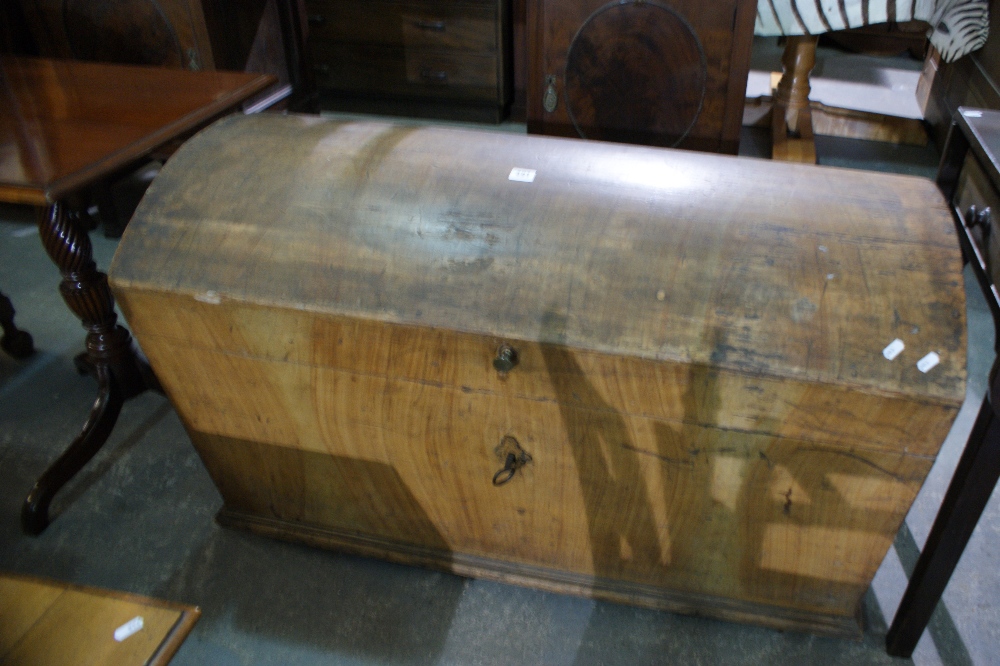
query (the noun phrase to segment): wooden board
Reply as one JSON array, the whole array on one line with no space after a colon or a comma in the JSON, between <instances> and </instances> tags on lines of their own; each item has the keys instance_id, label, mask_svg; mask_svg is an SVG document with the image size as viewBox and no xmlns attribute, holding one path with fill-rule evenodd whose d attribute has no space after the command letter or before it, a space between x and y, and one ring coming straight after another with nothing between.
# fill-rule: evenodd
<instances>
[{"instance_id":1,"label":"wooden board","mask_svg":"<svg viewBox=\"0 0 1000 666\"><path fill-rule=\"evenodd\" d=\"M226 501L223 520L268 534L470 574L641 604L822 632L855 632L857 608L965 397L964 293L953 225L939 193L927 180L601 143L287 117L226 120L184 146L154 183L121 242L110 276L122 309ZM531 457L507 484L492 483L504 464L510 437ZM505 344L516 349L519 363L507 373L493 369L494 355ZM903 357L888 362L881 350L897 336L908 344ZM914 363L933 348L942 362L926 375ZM531 183L509 180L514 167L536 170Z\"/></svg>"},{"instance_id":2,"label":"wooden board","mask_svg":"<svg viewBox=\"0 0 1000 666\"><path fill-rule=\"evenodd\" d=\"M167 664L201 614L199 609L133 595L71 585L3 573L0 577L0 662L14 664ZM115 630L137 616L143 617L143 629L120 642L115 640Z\"/></svg>"}]
</instances>

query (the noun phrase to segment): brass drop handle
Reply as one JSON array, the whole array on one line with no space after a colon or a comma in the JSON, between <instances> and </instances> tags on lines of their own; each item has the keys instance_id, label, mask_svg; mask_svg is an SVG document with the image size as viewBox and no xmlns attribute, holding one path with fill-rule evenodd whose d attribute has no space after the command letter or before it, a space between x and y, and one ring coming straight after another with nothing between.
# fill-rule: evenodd
<instances>
[{"instance_id":1,"label":"brass drop handle","mask_svg":"<svg viewBox=\"0 0 1000 666\"><path fill-rule=\"evenodd\" d=\"M493 361L493 365L496 370L501 373L508 373L518 364L519 360L517 351L512 347L506 344L502 344L498 349L496 355Z\"/></svg>"}]
</instances>

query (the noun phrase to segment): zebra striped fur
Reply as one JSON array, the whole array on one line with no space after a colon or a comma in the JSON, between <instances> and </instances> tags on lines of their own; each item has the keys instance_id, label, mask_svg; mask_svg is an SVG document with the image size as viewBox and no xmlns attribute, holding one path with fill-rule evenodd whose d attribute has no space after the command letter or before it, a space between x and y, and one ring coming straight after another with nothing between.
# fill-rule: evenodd
<instances>
[{"instance_id":1,"label":"zebra striped fur","mask_svg":"<svg viewBox=\"0 0 1000 666\"><path fill-rule=\"evenodd\" d=\"M988 36L988 0L758 0L755 34L763 36L816 34L894 21L924 20L931 24L930 38L933 45L941 54L944 62L950 62L983 46Z\"/></svg>"}]
</instances>

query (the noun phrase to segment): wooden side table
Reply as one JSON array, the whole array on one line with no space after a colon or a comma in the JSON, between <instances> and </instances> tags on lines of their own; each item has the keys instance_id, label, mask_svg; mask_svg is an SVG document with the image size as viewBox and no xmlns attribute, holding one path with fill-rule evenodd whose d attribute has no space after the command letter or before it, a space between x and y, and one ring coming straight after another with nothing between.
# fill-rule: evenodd
<instances>
[{"instance_id":1,"label":"wooden side table","mask_svg":"<svg viewBox=\"0 0 1000 666\"><path fill-rule=\"evenodd\" d=\"M60 290L65 302L85 327L87 363L93 367L99 383L99 395L81 433L41 477L29 493L22 510L22 527L27 533L38 534L49 524L48 508L55 493L101 448L112 430L124 401L158 385L145 363L139 359L128 331L118 324L106 274L97 270L87 232L73 206L73 196L103 180L114 178L164 144L184 138L235 108L274 82L274 76L231 72L206 72L17 57L0 57L0 201L44 206L45 214L39 217L39 229L43 245L63 276Z\"/></svg>"},{"instance_id":2,"label":"wooden side table","mask_svg":"<svg viewBox=\"0 0 1000 666\"><path fill-rule=\"evenodd\" d=\"M887 651L893 656L910 657L953 573L1000 476L1000 348L997 344L998 358L991 369L986 394L965 448L886 638ZM1000 234L993 228L992 211L1000 211L1000 112L960 108L952 125L939 168L937 183L952 206L964 260L969 263L984 294L994 321L995 329L1000 333L1000 279Z\"/></svg>"}]
</instances>

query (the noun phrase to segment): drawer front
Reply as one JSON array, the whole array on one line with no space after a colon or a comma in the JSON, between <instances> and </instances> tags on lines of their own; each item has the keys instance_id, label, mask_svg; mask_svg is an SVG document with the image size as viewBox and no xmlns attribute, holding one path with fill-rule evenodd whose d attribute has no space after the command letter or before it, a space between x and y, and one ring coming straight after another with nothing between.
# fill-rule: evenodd
<instances>
[{"instance_id":1,"label":"drawer front","mask_svg":"<svg viewBox=\"0 0 1000 666\"><path fill-rule=\"evenodd\" d=\"M985 240L980 227L973 227L972 234L985 260L990 278L995 284L1000 285L1000 235L996 231L997 222L1000 222L1000 196L994 188L988 175L981 169L971 150L965 159L954 196L952 200L965 217L970 206L975 206L978 212L990 208L993 230Z\"/></svg>"},{"instance_id":2,"label":"drawer front","mask_svg":"<svg viewBox=\"0 0 1000 666\"><path fill-rule=\"evenodd\" d=\"M442 98L458 98L482 101L494 101L498 99L498 74L496 57L461 53L444 53L421 49L408 49L362 45L316 45L314 56L317 87L348 92Z\"/></svg>"},{"instance_id":3,"label":"drawer front","mask_svg":"<svg viewBox=\"0 0 1000 666\"><path fill-rule=\"evenodd\" d=\"M314 47L324 43L375 44L393 46L457 50L480 53L491 53L497 51L497 3L463 4L445 3L355 2L343 0L309 1L310 41Z\"/></svg>"}]
</instances>

